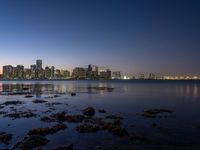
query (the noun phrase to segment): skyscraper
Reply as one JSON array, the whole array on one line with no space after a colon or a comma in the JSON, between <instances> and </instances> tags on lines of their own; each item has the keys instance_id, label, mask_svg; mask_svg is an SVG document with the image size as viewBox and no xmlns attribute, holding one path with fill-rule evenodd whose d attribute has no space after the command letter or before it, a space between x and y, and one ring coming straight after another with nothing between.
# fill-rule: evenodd
<instances>
[{"instance_id":1,"label":"skyscraper","mask_svg":"<svg viewBox=\"0 0 200 150\"><path fill-rule=\"evenodd\" d=\"M42 69L42 60L36 60L36 68L40 70Z\"/></svg>"},{"instance_id":2,"label":"skyscraper","mask_svg":"<svg viewBox=\"0 0 200 150\"><path fill-rule=\"evenodd\" d=\"M5 65L7 66L3 66L3 77L6 79L11 79L12 78L13 68L11 65Z\"/></svg>"}]
</instances>

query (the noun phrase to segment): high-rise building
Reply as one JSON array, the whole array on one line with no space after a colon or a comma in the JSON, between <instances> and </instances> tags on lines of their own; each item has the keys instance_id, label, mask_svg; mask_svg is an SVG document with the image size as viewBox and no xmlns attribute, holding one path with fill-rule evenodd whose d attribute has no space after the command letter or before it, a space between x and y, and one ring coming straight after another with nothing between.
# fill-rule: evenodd
<instances>
[{"instance_id":1,"label":"high-rise building","mask_svg":"<svg viewBox=\"0 0 200 150\"><path fill-rule=\"evenodd\" d=\"M119 71L114 71L116 72L112 72L112 79L121 79L121 72Z\"/></svg>"},{"instance_id":2,"label":"high-rise building","mask_svg":"<svg viewBox=\"0 0 200 150\"><path fill-rule=\"evenodd\" d=\"M74 69L73 68L72 77L75 79L86 79L86 69L85 68L77 67Z\"/></svg>"},{"instance_id":3,"label":"high-rise building","mask_svg":"<svg viewBox=\"0 0 200 150\"><path fill-rule=\"evenodd\" d=\"M70 76L70 72L67 70L63 70L59 71L61 72L61 78L64 79L68 79Z\"/></svg>"},{"instance_id":4,"label":"high-rise building","mask_svg":"<svg viewBox=\"0 0 200 150\"><path fill-rule=\"evenodd\" d=\"M106 71L101 71L99 77L100 79L109 80L111 79L111 72L108 68Z\"/></svg>"},{"instance_id":5,"label":"high-rise building","mask_svg":"<svg viewBox=\"0 0 200 150\"><path fill-rule=\"evenodd\" d=\"M40 70L42 69L42 60L36 60L36 68Z\"/></svg>"},{"instance_id":6,"label":"high-rise building","mask_svg":"<svg viewBox=\"0 0 200 150\"><path fill-rule=\"evenodd\" d=\"M17 79L23 79L24 77L24 66L22 65L17 65L16 69L17 67Z\"/></svg>"},{"instance_id":7,"label":"high-rise building","mask_svg":"<svg viewBox=\"0 0 200 150\"><path fill-rule=\"evenodd\" d=\"M3 66L3 78L6 79L12 79L13 69L14 68L10 65L5 65L7 66Z\"/></svg>"},{"instance_id":8,"label":"high-rise building","mask_svg":"<svg viewBox=\"0 0 200 150\"><path fill-rule=\"evenodd\" d=\"M31 69L26 68L25 70L24 68L24 78L27 79L32 79L31 76L32 74Z\"/></svg>"},{"instance_id":9,"label":"high-rise building","mask_svg":"<svg viewBox=\"0 0 200 150\"><path fill-rule=\"evenodd\" d=\"M55 77L55 67L53 65L51 68L51 79L54 79Z\"/></svg>"},{"instance_id":10,"label":"high-rise building","mask_svg":"<svg viewBox=\"0 0 200 150\"><path fill-rule=\"evenodd\" d=\"M46 79L50 79L51 77L51 69L49 67L45 67L45 77Z\"/></svg>"}]
</instances>

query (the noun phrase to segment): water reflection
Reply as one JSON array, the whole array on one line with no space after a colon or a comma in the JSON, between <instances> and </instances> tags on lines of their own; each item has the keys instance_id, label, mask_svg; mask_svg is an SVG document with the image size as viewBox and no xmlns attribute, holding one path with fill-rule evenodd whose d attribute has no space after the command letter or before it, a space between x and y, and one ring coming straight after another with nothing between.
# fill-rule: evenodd
<instances>
[{"instance_id":1,"label":"water reflection","mask_svg":"<svg viewBox=\"0 0 200 150\"><path fill-rule=\"evenodd\" d=\"M56 81L48 82L32 82L0 82L0 92L22 92L27 91L31 93L36 94L37 97L41 97L41 94L46 93L65 93L69 92L92 93L98 93L103 95L107 92L109 92L109 89L97 89L99 87L104 87L115 88L115 92L128 94L126 95L128 96L141 95L149 97L155 95L162 95L166 94L171 95L178 97L188 98L193 99L197 99L200 95L200 82L180 82L161 82L157 81L151 82L145 81L139 82L135 81L129 82L112 82L90 81L64 81L60 82ZM96 89L91 87L97 87Z\"/></svg>"}]
</instances>

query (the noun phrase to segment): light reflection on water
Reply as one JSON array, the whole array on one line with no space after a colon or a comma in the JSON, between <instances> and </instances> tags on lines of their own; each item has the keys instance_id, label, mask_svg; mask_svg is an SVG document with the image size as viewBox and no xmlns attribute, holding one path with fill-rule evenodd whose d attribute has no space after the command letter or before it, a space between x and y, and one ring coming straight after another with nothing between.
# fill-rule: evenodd
<instances>
[{"instance_id":1,"label":"light reflection on water","mask_svg":"<svg viewBox=\"0 0 200 150\"><path fill-rule=\"evenodd\" d=\"M14 92L29 91L38 97L42 97L43 94L54 93L52 94L66 93L67 102L71 108L70 112L73 112L75 107L79 111L85 107L90 105L96 108L102 108L113 114L118 114L116 113L124 114L124 122L125 126L134 132L141 132L145 134L153 136L160 133L156 130L149 127L154 121L159 124L158 126L169 127L165 125L171 125L173 128L178 127L181 133L178 137L170 137L170 139L178 139L184 137L194 140L198 139L200 135L198 131L192 132L193 130L192 125L196 123L200 123L200 85L200 81L166 81L27 81L3 82L0 82L0 92ZM142 118L142 117L135 114L141 113L147 109L151 109L154 108L165 108L175 110L175 115L167 121L163 119L151 120ZM95 90L87 87L110 87L115 89L111 92L102 90ZM73 139L81 143L77 138L78 136L71 130L67 133L71 135L68 140ZM106 138L102 133L102 137L97 137L90 135L93 142L97 142L102 141L97 138ZM77 96L72 98L69 94L71 92L78 92ZM4 98L0 96L0 101ZM89 140L85 136L83 139ZM188 140L183 139L183 143ZM133 128L129 127L133 124ZM162 137L160 134L158 139ZM31 108L33 105L31 102ZM163 135L164 139L166 135ZM114 143L118 143L115 140Z\"/></svg>"}]
</instances>

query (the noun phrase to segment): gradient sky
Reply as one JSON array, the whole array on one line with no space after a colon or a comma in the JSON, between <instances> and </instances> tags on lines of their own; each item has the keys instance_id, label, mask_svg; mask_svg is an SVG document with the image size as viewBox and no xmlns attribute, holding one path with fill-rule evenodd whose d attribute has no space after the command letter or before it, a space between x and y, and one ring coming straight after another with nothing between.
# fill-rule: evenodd
<instances>
[{"instance_id":1,"label":"gradient sky","mask_svg":"<svg viewBox=\"0 0 200 150\"><path fill-rule=\"evenodd\" d=\"M31 0L0 0L0 67L6 64L16 65L17 64L22 64L26 67L34 63L37 58L43 59L44 65L55 65L56 67L70 69L76 66L84 66L90 63L96 65L109 67L115 70L120 70L125 73L132 74L140 72L156 72L175 75L183 74L194 75L200 75L200 0L117 0Z\"/></svg>"}]
</instances>

